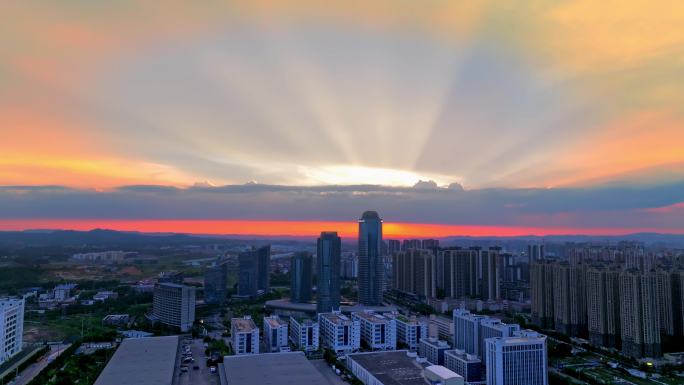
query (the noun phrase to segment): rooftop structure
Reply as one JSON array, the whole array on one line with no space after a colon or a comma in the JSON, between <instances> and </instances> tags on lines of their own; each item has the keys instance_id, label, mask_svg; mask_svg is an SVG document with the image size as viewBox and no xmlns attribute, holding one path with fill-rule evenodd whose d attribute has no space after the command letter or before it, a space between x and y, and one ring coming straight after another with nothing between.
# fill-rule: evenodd
<instances>
[{"instance_id":1,"label":"rooftop structure","mask_svg":"<svg viewBox=\"0 0 684 385\"><path fill-rule=\"evenodd\" d=\"M412 354L405 350L400 351L394 351L363 353L355 353L347 356L347 365L355 376L365 384L400 385L425 385L426 383L423 374L423 366L416 361L415 357L415 353Z\"/></svg>"},{"instance_id":2,"label":"rooftop structure","mask_svg":"<svg viewBox=\"0 0 684 385\"><path fill-rule=\"evenodd\" d=\"M96 381L94 385L167 385L172 384L176 376L177 358L179 347L179 336L166 336L164 337L156 337L129 339L124 339L119 347Z\"/></svg>"},{"instance_id":3,"label":"rooftop structure","mask_svg":"<svg viewBox=\"0 0 684 385\"><path fill-rule=\"evenodd\" d=\"M279 353L245 356L226 356L222 364L219 364L219 376L221 385L231 385L236 384L245 385L331 385L331 383L318 371L302 352L285 352Z\"/></svg>"}]
</instances>

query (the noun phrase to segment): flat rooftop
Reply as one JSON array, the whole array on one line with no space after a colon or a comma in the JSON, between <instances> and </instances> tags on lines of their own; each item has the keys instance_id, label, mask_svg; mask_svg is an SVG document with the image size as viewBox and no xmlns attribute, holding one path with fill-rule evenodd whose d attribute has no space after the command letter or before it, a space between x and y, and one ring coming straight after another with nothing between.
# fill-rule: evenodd
<instances>
[{"instance_id":1,"label":"flat rooftop","mask_svg":"<svg viewBox=\"0 0 684 385\"><path fill-rule=\"evenodd\" d=\"M389 321L389 319L381 314L373 313L360 312L352 313L358 317L373 323L385 323Z\"/></svg>"},{"instance_id":2,"label":"flat rooftop","mask_svg":"<svg viewBox=\"0 0 684 385\"><path fill-rule=\"evenodd\" d=\"M271 328L277 328L282 326L286 326L287 324L285 321L279 318L266 318L265 316L264 321L267 322L269 324Z\"/></svg>"},{"instance_id":3,"label":"flat rooftop","mask_svg":"<svg viewBox=\"0 0 684 385\"><path fill-rule=\"evenodd\" d=\"M179 336L166 336L164 337L153 337L129 339L124 339L119 347L96 381L94 385L169 385L173 383L179 345Z\"/></svg>"},{"instance_id":4,"label":"flat rooftop","mask_svg":"<svg viewBox=\"0 0 684 385\"><path fill-rule=\"evenodd\" d=\"M352 320L347 316L343 314L333 313L322 313L321 315L322 317L327 319L336 324L343 324L352 322Z\"/></svg>"},{"instance_id":5,"label":"flat rooftop","mask_svg":"<svg viewBox=\"0 0 684 385\"><path fill-rule=\"evenodd\" d=\"M423 374L424 367L417 362L415 358L407 356L407 352L405 351L393 351L349 354L347 357L360 365L375 377L379 381L384 385L425 385L426 383Z\"/></svg>"},{"instance_id":6,"label":"flat rooftop","mask_svg":"<svg viewBox=\"0 0 684 385\"><path fill-rule=\"evenodd\" d=\"M233 318L231 321L233 327L239 332L250 332L257 328L256 325L252 319L237 318Z\"/></svg>"},{"instance_id":7,"label":"flat rooftop","mask_svg":"<svg viewBox=\"0 0 684 385\"><path fill-rule=\"evenodd\" d=\"M235 384L244 385L332 385L306 357L303 352L288 352L284 353L274 353L254 355L232 356L226 356L223 363L219 365L220 385L231 385Z\"/></svg>"},{"instance_id":8,"label":"flat rooftop","mask_svg":"<svg viewBox=\"0 0 684 385\"><path fill-rule=\"evenodd\" d=\"M465 351L457 349L451 349L453 350L448 350L444 352L446 355L450 355L455 357L465 362L470 363L481 363L481 360L476 357L476 356L468 354Z\"/></svg>"}]
</instances>

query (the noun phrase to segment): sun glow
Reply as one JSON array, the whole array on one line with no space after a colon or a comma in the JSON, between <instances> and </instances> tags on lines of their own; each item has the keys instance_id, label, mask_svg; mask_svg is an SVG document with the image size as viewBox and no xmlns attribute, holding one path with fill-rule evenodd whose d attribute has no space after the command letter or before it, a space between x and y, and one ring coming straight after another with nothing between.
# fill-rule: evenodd
<instances>
[{"instance_id":1,"label":"sun glow","mask_svg":"<svg viewBox=\"0 0 684 385\"><path fill-rule=\"evenodd\" d=\"M455 181L455 178L451 178L443 175L421 174L412 171L398 170L386 168L380 168L357 166L336 165L334 166L310 167L301 167L301 172L306 178L303 184L345 185L372 184L390 186L412 186L422 180L431 180L437 183L438 186L447 185Z\"/></svg>"}]
</instances>

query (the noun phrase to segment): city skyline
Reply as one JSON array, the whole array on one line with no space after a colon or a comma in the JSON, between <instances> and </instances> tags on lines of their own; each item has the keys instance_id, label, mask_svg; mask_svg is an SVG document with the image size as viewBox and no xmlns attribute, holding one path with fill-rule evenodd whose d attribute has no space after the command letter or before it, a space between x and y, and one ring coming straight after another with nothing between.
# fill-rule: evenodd
<instances>
[{"instance_id":1,"label":"city skyline","mask_svg":"<svg viewBox=\"0 0 684 385\"><path fill-rule=\"evenodd\" d=\"M197 227L190 220L221 220L228 231L232 220L243 234L287 235L292 222L269 228L251 221L293 221L297 227L311 222L351 221L357 211L378 210L392 223L405 227L397 236L429 236L421 225L455 226L433 228L446 235L575 234L611 235L638 232L684 233L684 109L684 89L673 79L682 78L684 5L666 0L659 6L639 1L618 5L583 1L570 3L518 2L513 6L489 1L461 2L314 2L294 0L202 4L56 4L37 6L21 1L2 4L4 33L0 85L0 230L17 230L41 228L138 230L212 233L208 224ZM321 228L304 232L312 236L323 230L345 229Z\"/></svg>"}]
</instances>

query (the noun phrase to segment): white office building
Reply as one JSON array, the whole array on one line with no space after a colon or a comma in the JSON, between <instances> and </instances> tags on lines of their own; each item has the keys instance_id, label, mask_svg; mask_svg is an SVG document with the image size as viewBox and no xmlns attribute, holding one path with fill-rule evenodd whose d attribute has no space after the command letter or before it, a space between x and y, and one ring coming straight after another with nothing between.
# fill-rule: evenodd
<instances>
[{"instance_id":1,"label":"white office building","mask_svg":"<svg viewBox=\"0 0 684 385\"><path fill-rule=\"evenodd\" d=\"M470 311L463 309L457 309L453 311L454 335L454 341L453 339L454 348L465 351L466 353L478 356L482 356L483 352L480 351L480 339L479 335L480 331L480 322L488 318L487 317L470 313Z\"/></svg>"},{"instance_id":2,"label":"white office building","mask_svg":"<svg viewBox=\"0 0 684 385\"><path fill-rule=\"evenodd\" d=\"M181 332L186 332L190 331L195 320L195 288L173 283L162 283L155 285L153 301L153 317L162 323L171 326L179 328Z\"/></svg>"},{"instance_id":3,"label":"white office building","mask_svg":"<svg viewBox=\"0 0 684 385\"><path fill-rule=\"evenodd\" d=\"M338 311L334 311L329 313L319 313L319 323L321 334L321 342L323 346L331 349L338 353L342 353L346 354L356 351L360 348L360 337L361 339L360 322L357 320L353 320Z\"/></svg>"},{"instance_id":4,"label":"white office building","mask_svg":"<svg viewBox=\"0 0 684 385\"><path fill-rule=\"evenodd\" d=\"M23 299L17 299L8 298L4 299L0 299L0 365L18 353L22 350L23 327L24 313L24 305L25 303Z\"/></svg>"},{"instance_id":5,"label":"white office building","mask_svg":"<svg viewBox=\"0 0 684 385\"><path fill-rule=\"evenodd\" d=\"M419 357L425 358L430 364L435 365L444 365L444 353L451 348L448 342L434 338L424 338L420 340L418 353Z\"/></svg>"},{"instance_id":6,"label":"white office building","mask_svg":"<svg viewBox=\"0 0 684 385\"><path fill-rule=\"evenodd\" d=\"M410 351L417 351L419 345L420 339L428 336L428 325L426 321L413 317L409 317L402 315L393 313L384 315L395 320L396 326L397 341L406 345Z\"/></svg>"},{"instance_id":7,"label":"white office building","mask_svg":"<svg viewBox=\"0 0 684 385\"><path fill-rule=\"evenodd\" d=\"M483 357L486 350L486 339L497 337L511 337L515 333L520 331L520 326L517 324L507 324L496 318L488 317L481 320L479 324L478 343L478 348L479 356Z\"/></svg>"},{"instance_id":8,"label":"white office building","mask_svg":"<svg viewBox=\"0 0 684 385\"><path fill-rule=\"evenodd\" d=\"M266 348L269 352L284 352L289 351L288 334L288 323L281 319L276 315L268 317L264 317L263 321L264 329L264 340Z\"/></svg>"},{"instance_id":9,"label":"white office building","mask_svg":"<svg viewBox=\"0 0 684 385\"><path fill-rule=\"evenodd\" d=\"M352 319L359 322L361 333L361 339L369 346L371 350L396 350L396 324L395 319L370 311L352 313Z\"/></svg>"},{"instance_id":10,"label":"white office building","mask_svg":"<svg viewBox=\"0 0 684 385\"><path fill-rule=\"evenodd\" d=\"M231 342L233 351L236 355L253 354L259 354L259 330L250 316L245 316L242 318L231 318Z\"/></svg>"},{"instance_id":11,"label":"white office building","mask_svg":"<svg viewBox=\"0 0 684 385\"><path fill-rule=\"evenodd\" d=\"M299 350L306 352L313 352L319 350L319 324L310 319L290 317L289 324L290 342Z\"/></svg>"},{"instance_id":12,"label":"white office building","mask_svg":"<svg viewBox=\"0 0 684 385\"><path fill-rule=\"evenodd\" d=\"M486 369L488 385L548 385L546 336L529 330L524 330L516 333L513 337L491 338L486 340Z\"/></svg>"},{"instance_id":13,"label":"white office building","mask_svg":"<svg viewBox=\"0 0 684 385\"><path fill-rule=\"evenodd\" d=\"M482 379L482 361L476 356L468 354L461 350L453 349L455 350L449 350L444 353L444 366L456 373L462 376L465 380L466 384L480 383Z\"/></svg>"}]
</instances>

